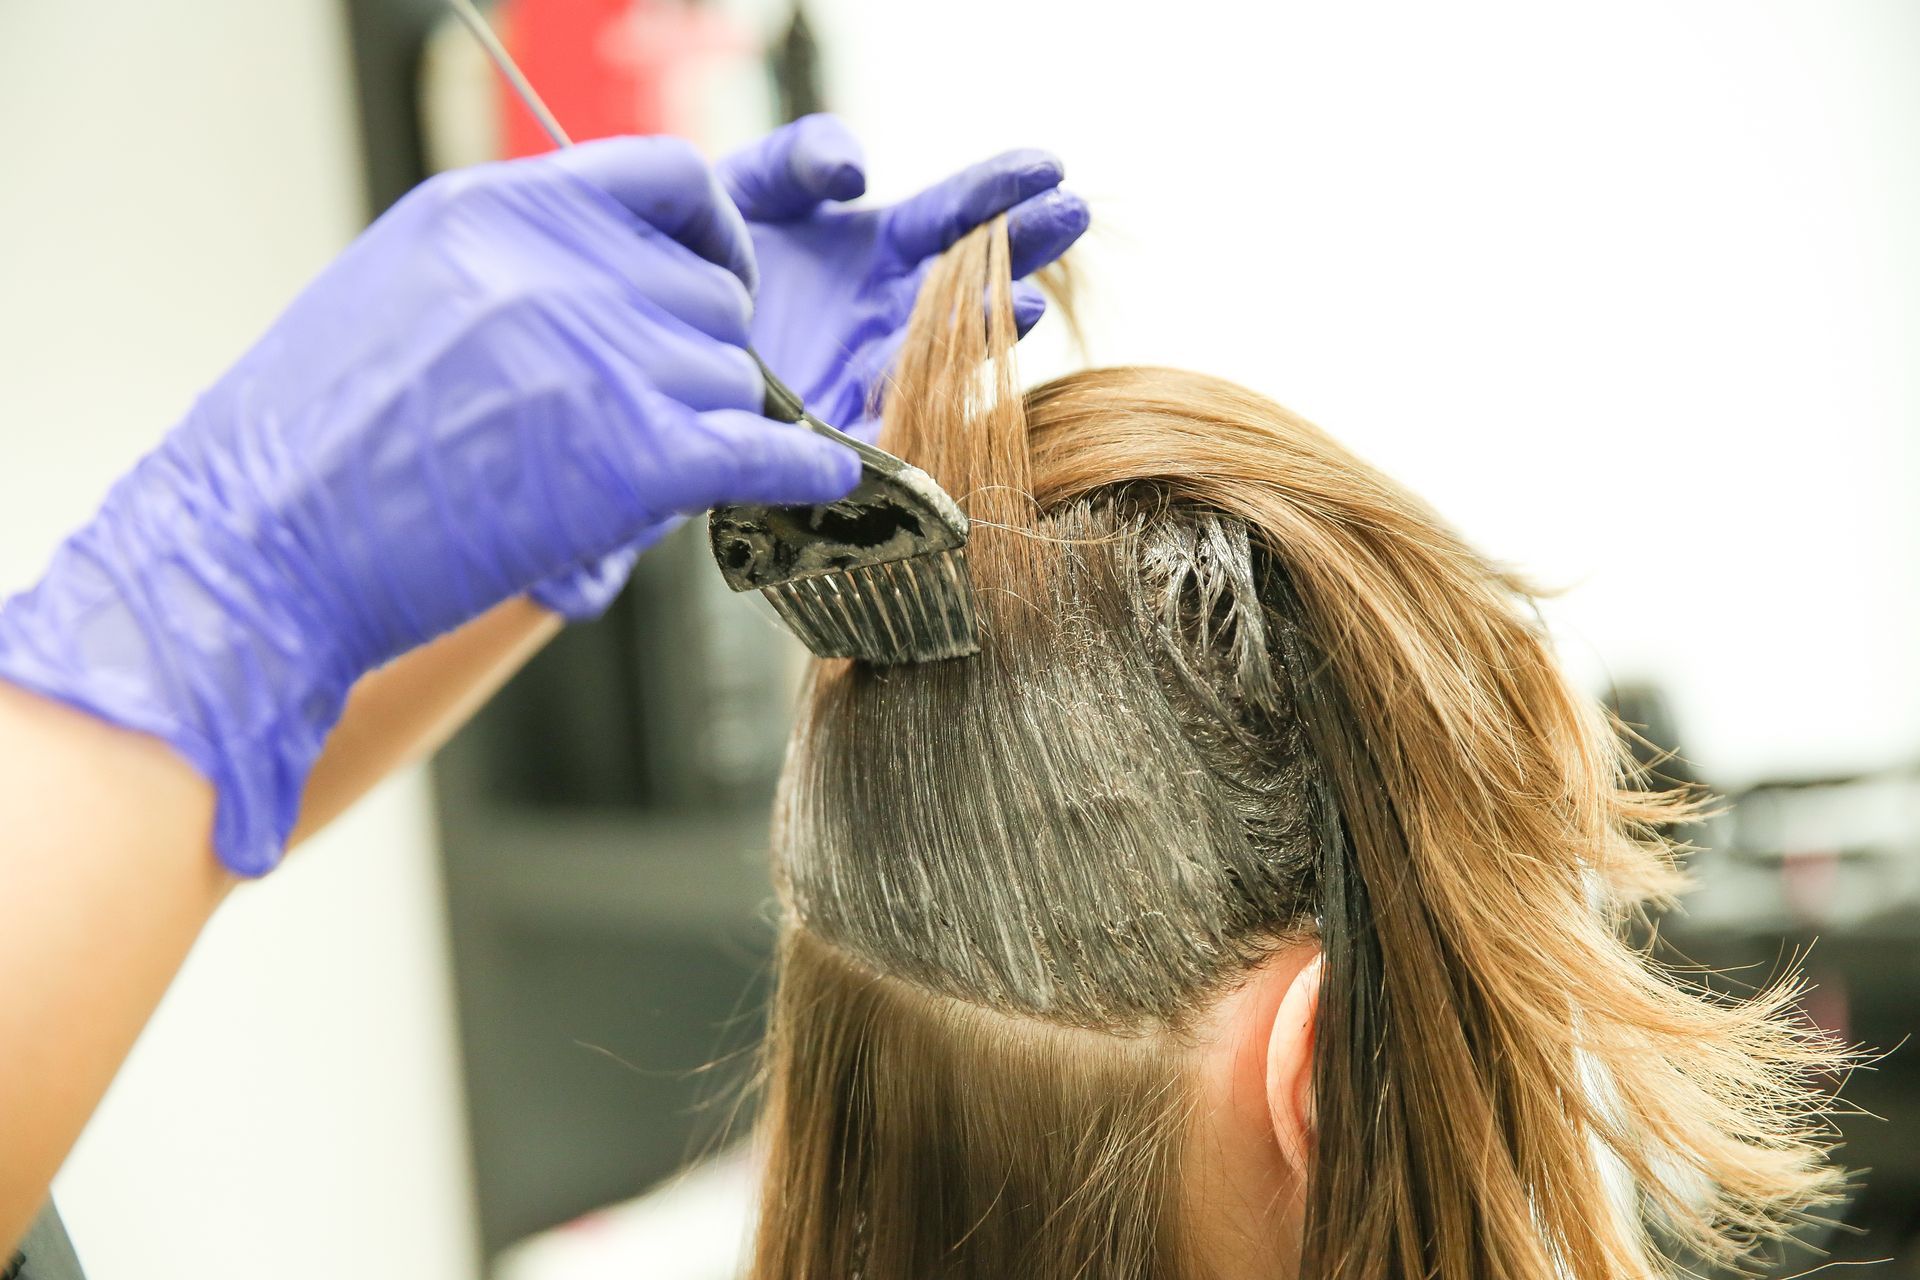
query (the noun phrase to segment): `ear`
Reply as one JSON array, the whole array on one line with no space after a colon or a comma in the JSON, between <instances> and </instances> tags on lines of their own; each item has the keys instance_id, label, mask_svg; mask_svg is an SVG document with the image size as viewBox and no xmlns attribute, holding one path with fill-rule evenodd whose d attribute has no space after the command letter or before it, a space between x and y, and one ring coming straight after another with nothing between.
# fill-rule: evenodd
<instances>
[{"instance_id":1,"label":"ear","mask_svg":"<svg viewBox=\"0 0 1920 1280\"><path fill-rule=\"evenodd\" d=\"M1309 1164L1313 1123L1311 1089L1314 1036L1323 956L1318 953L1294 975L1275 1013L1266 1055L1266 1095L1269 1118L1282 1154L1297 1176L1304 1177Z\"/></svg>"}]
</instances>

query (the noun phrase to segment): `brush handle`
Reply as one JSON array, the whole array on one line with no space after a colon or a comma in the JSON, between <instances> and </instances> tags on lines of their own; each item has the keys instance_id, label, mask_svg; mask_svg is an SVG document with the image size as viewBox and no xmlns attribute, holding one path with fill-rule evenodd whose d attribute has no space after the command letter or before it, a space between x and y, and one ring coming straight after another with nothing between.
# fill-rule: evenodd
<instances>
[{"instance_id":1,"label":"brush handle","mask_svg":"<svg viewBox=\"0 0 1920 1280\"><path fill-rule=\"evenodd\" d=\"M807 412L800 397L777 377L758 353L749 348L749 352L757 363L765 386L763 413L766 417L779 421L804 426L815 433L852 449L866 466L888 476L895 476L911 466L897 457L846 433Z\"/></svg>"}]
</instances>

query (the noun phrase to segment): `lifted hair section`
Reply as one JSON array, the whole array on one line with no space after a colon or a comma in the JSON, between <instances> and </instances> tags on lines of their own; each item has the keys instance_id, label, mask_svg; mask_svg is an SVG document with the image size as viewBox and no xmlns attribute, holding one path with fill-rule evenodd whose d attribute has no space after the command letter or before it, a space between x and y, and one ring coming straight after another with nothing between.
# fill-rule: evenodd
<instances>
[{"instance_id":1,"label":"lifted hair section","mask_svg":"<svg viewBox=\"0 0 1920 1280\"><path fill-rule=\"evenodd\" d=\"M1325 955L1314 1061L1315 1149L1301 1274L1336 1280L1633 1280L1677 1274L1665 1248L1732 1263L1834 1194L1816 1075L1847 1060L1794 1013L1789 985L1736 1005L1684 984L1621 939L1621 925L1682 885L1661 826L1690 811L1685 798L1644 791L1612 726L1563 679L1523 587L1473 552L1425 506L1297 416L1231 383L1158 367L1094 370L1015 396L1004 226L957 244L922 288L881 444L930 471L975 520L970 557L981 599L984 649L976 659L883 670L839 661L815 664L776 811L776 864L788 917L768 1061L770 1150L755 1277L1192 1277L1175 1206L1190 1084L1179 1048L1185 1031L1280 944L1317 932Z\"/></svg>"}]
</instances>

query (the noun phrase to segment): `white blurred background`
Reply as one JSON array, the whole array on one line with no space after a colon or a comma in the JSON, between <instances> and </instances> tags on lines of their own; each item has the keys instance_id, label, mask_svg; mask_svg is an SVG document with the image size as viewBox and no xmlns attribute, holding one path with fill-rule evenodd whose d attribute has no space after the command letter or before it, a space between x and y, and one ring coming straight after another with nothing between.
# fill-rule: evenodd
<instances>
[{"instance_id":1,"label":"white blurred background","mask_svg":"<svg viewBox=\"0 0 1920 1280\"><path fill-rule=\"evenodd\" d=\"M1238 379L1303 412L1422 493L1492 553L1568 590L1549 613L1582 680L1654 679L1670 693L1691 757L1715 782L1881 768L1920 755L1920 444L1920 7L1905 0L1617 0L1604 4L1192 2L1177 6L983 0L964 6L816 0L827 97L866 141L876 195L898 195L1007 145L1052 147L1096 214L1082 257L1094 360L1186 365ZM29 583L57 539L363 222L365 204L344 9L332 0L96 1L0 6L0 115L11 135L0 226L0 592ZM94 1280L468 1279L480 1274L447 956L425 781L401 778L217 919L60 1179L56 1194ZM1073 357L1051 323L1031 341L1029 374L1059 372Z\"/></svg>"}]
</instances>

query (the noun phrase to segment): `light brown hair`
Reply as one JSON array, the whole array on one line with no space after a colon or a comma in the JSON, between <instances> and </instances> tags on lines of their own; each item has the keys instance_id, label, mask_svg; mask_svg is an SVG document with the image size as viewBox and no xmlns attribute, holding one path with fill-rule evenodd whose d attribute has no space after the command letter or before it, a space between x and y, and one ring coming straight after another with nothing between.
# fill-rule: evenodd
<instances>
[{"instance_id":1,"label":"light brown hair","mask_svg":"<svg viewBox=\"0 0 1920 1280\"><path fill-rule=\"evenodd\" d=\"M1471 550L1423 504L1295 414L1225 381L1165 368L1096 369L1017 394L1005 232L996 225L956 245L926 281L886 409L882 445L928 469L970 513L985 646L976 659L891 669L815 663L781 787L774 852L785 910L761 1131L767 1161L752 1275L760 1279L1200 1277L1186 1188L1196 1020L1284 943L1316 938L1325 955L1313 1062L1314 1145L1300 1274L1337 1280L1664 1277L1668 1249L1731 1262L1833 1194L1816 1073L1841 1055L1794 1014L1788 985L1737 1005L1707 996L1622 939L1622 926L1681 887L1673 851L1658 832L1693 802L1643 789L1613 725L1562 676L1524 586Z\"/></svg>"}]
</instances>

